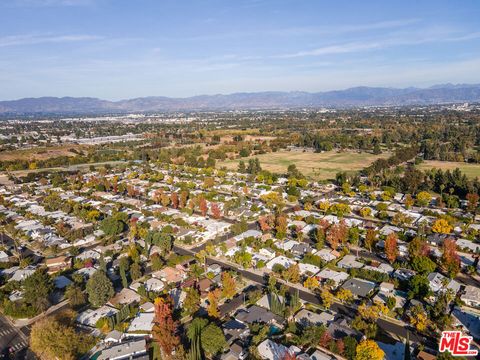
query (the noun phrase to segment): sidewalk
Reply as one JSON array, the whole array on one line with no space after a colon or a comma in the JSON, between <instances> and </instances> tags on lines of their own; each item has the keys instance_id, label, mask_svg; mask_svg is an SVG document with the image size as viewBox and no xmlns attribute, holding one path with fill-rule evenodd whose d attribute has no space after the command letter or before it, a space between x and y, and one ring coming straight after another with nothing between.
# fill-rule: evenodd
<instances>
[{"instance_id":1,"label":"sidewalk","mask_svg":"<svg viewBox=\"0 0 480 360\"><path fill-rule=\"evenodd\" d=\"M28 319L21 319L15 320L12 322L15 327L20 328L26 326L28 326L34 323L42 318L63 307L67 305L68 305L69 301L67 300L63 300L63 301L49 308L44 312L32 318Z\"/></svg>"}]
</instances>

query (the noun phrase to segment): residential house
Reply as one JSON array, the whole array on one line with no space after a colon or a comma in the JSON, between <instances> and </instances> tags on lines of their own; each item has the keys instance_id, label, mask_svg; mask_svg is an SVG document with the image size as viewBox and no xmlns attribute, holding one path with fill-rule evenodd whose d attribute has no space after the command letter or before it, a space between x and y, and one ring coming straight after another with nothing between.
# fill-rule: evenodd
<instances>
[{"instance_id":1,"label":"residential house","mask_svg":"<svg viewBox=\"0 0 480 360\"><path fill-rule=\"evenodd\" d=\"M226 322L222 325L222 329L225 335L226 341L230 344L237 340L242 340L248 337L250 333L249 327L246 325L234 319Z\"/></svg>"},{"instance_id":2,"label":"residential house","mask_svg":"<svg viewBox=\"0 0 480 360\"><path fill-rule=\"evenodd\" d=\"M305 327L312 325L319 325L321 324L327 326L333 321L335 316L331 313L327 312L316 313L306 309L302 309L296 313L294 317L295 321L302 326Z\"/></svg>"},{"instance_id":3,"label":"residential house","mask_svg":"<svg viewBox=\"0 0 480 360\"><path fill-rule=\"evenodd\" d=\"M334 260L338 258L340 255L337 251L325 248L314 253L314 255L316 255L326 262L329 262Z\"/></svg>"},{"instance_id":4,"label":"residential house","mask_svg":"<svg viewBox=\"0 0 480 360\"><path fill-rule=\"evenodd\" d=\"M147 354L147 347L145 339L140 339L138 340L131 341L118 344L106 349L102 350L100 354L97 358L99 360L110 360L131 359L135 358L143 354Z\"/></svg>"},{"instance_id":5,"label":"residential house","mask_svg":"<svg viewBox=\"0 0 480 360\"><path fill-rule=\"evenodd\" d=\"M343 283L342 288L346 290L350 290L352 294L356 297L367 297L370 293L370 292L374 290L376 286L376 284L372 282L360 279L354 278L350 278L352 279L349 279Z\"/></svg>"},{"instance_id":6,"label":"residential house","mask_svg":"<svg viewBox=\"0 0 480 360\"><path fill-rule=\"evenodd\" d=\"M47 259L46 258L45 263L48 269L48 274L52 274L69 269L71 268L72 262L70 257L62 256L61 256L53 258Z\"/></svg>"},{"instance_id":7,"label":"residential house","mask_svg":"<svg viewBox=\"0 0 480 360\"><path fill-rule=\"evenodd\" d=\"M439 292L441 290L445 290L449 289L453 291L454 295L455 294L460 290L460 284L454 280L449 279L441 274L437 272L433 272L426 277L429 281L429 285L431 290L435 293Z\"/></svg>"},{"instance_id":8,"label":"residential house","mask_svg":"<svg viewBox=\"0 0 480 360\"><path fill-rule=\"evenodd\" d=\"M346 319L339 318L329 324L327 328L327 332L331 335L332 338L337 339L341 339L347 336L354 337L359 342L364 336L362 333L351 328L351 326Z\"/></svg>"},{"instance_id":9,"label":"residential house","mask_svg":"<svg viewBox=\"0 0 480 360\"><path fill-rule=\"evenodd\" d=\"M92 327L95 327L98 320L102 319L101 318L113 316L118 312L118 310L109 306L105 305L95 310L91 309L88 309L78 314L76 320L79 324Z\"/></svg>"},{"instance_id":10,"label":"residential house","mask_svg":"<svg viewBox=\"0 0 480 360\"><path fill-rule=\"evenodd\" d=\"M267 339L258 345L257 348L258 353L262 359L267 360L283 360L288 352L291 355L297 355L301 350L293 346L289 348L281 344L276 343L269 339Z\"/></svg>"},{"instance_id":11,"label":"residential house","mask_svg":"<svg viewBox=\"0 0 480 360\"><path fill-rule=\"evenodd\" d=\"M212 280L211 280L207 278L204 278L199 281L198 282L198 289L200 292L202 297L206 297L211 288L213 284Z\"/></svg>"},{"instance_id":12,"label":"residential house","mask_svg":"<svg viewBox=\"0 0 480 360\"><path fill-rule=\"evenodd\" d=\"M151 291L158 292L162 290L165 286L165 285L160 279L152 278L151 278L146 281L145 280L144 286L147 291Z\"/></svg>"},{"instance_id":13,"label":"residential house","mask_svg":"<svg viewBox=\"0 0 480 360\"><path fill-rule=\"evenodd\" d=\"M103 340L104 343L109 344L116 344L120 343L124 335L122 332L115 330L113 330L107 334Z\"/></svg>"},{"instance_id":14,"label":"residential house","mask_svg":"<svg viewBox=\"0 0 480 360\"><path fill-rule=\"evenodd\" d=\"M336 358L319 350L320 349L316 349L312 354L310 357L310 360L335 360Z\"/></svg>"},{"instance_id":15,"label":"residential house","mask_svg":"<svg viewBox=\"0 0 480 360\"><path fill-rule=\"evenodd\" d=\"M337 264L338 267L346 269L359 268L363 268L364 264L356 260L357 259L355 255L345 255Z\"/></svg>"},{"instance_id":16,"label":"residential house","mask_svg":"<svg viewBox=\"0 0 480 360\"><path fill-rule=\"evenodd\" d=\"M274 258L267 263L266 266L269 270L272 270L275 265L278 264L284 267L284 268L288 268L296 263L295 262L295 261L284 256L278 256Z\"/></svg>"},{"instance_id":17,"label":"residential house","mask_svg":"<svg viewBox=\"0 0 480 360\"><path fill-rule=\"evenodd\" d=\"M393 273L393 277L398 279L402 281L406 281L408 280L416 274L416 272L412 270L403 268L399 268Z\"/></svg>"},{"instance_id":18,"label":"residential house","mask_svg":"<svg viewBox=\"0 0 480 360\"><path fill-rule=\"evenodd\" d=\"M58 289L64 289L70 285L71 283L72 285L72 281L66 277L62 275L60 276L58 276L53 280L55 288Z\"/></svg>"},{"instance_id":19,"label":"residential house","mask_svg":"<svg viewBox=\"0 0 480 360\"><path fill-rule=\"evenodd\" d=\"M114 297L109 300L108 304L113 305L111 306L117 307L118 305L122 305L131 304L136 302L136 303L140 302L141 298L136 292L132 290L127 288L123 288L120 292L117 293Z\"/></svg>"},{"instance_id":20,"label":"residential house","mask_svg":"<svg viewBox=\"0 0 480 360\"><path fill-rule=\"evenodd\" d=\"M480 288L469 285L466 285L463 293L460 298L467 306L476 307L480 307Z\"/></svg>"},{"instance_id":21,"label":"residential house","mask_svg":"<svg viewBox=\"0 0 480 360\"><path fill-rule=\"evenodd\" d=\"M247 324L261 323L268 324L274 324L279 326L283 325L285 320L281 317L277 315L262 307L256 305L252 305L246 309L242 309L238 310L234 317L238 321Z\"/></svg>"},{"instance_id":22,"label":"residential house","mask_svg":"<svg viewBox=\"0 0 480 360\"><path fill-rule=\"evenodd\" d=\"M324 281L329 279L333 281L335 284L334 288L335 287L337 287L342 283L349 278L348 274L349 273L332 270L328 268L325 268L315 275L321 280Z\"/></svg>"},{"instance_id":23,"label":"residential house","mask_svg":"<svg viewBox=\"0 0 480 360\"><path fill-rule=\"evenodd\" d=\"M127 330L127 332L132 333L150 333L153 327L153 324L155 313L151 312L146 312L142 313L139 313L132 321L129 326Z\"/></svg>"}]
</instances>

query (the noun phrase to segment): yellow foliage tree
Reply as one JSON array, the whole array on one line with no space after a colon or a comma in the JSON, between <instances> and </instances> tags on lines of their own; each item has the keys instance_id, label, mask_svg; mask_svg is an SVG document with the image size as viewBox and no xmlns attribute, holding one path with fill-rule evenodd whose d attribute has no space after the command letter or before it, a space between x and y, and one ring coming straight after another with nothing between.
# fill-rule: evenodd
<instances>
[{"instance_id":1,"label":"yellow foliage tree","mask_svg":"<svg viewBox=\"0 0 480 360\"><path fill-rule=\"evenodd\" d=\"M30 337L30 347L39 359L46 360L52 359L65 360L80 358L82 354L88 351L95 342L93 338L89 335L84 335L75 331L74 327L68 324L62 323L58 318L48 317L37 321L32 327Z\"/></svg>"},{"instance_id":2,"label":"yellow foliage tree","mask_svg":"<svg viewBox=\"0 0 480 360\"><path fill-rule=\"evenodd\" d=\"M415 327L417 331L422 332L426 330L428 326L428 322L429 322L428 316L424 310L420 305L415 305L412 309L409 316L409 321L411 325Z\"/></svg>"},{"instance_id":3,"label":"yellow foliage tree","mask_svg":"<svg viewBox=\"0 0 480 360\"><path fill-rule=\"evenodd\" d=\"M318 204L319 211L320 210L324 212L327 212L328 211L330 207L330 203L327 201L323 201Z\"/></svg>"},{"instance_id":4,"label":"yellow foliage tree","mask_svg":"<svg viewBox=\"0 0 480 360\"><path fill-rule=\"evenodd\" d=\"M320 296L322 301L322 305L326 308L329 309L333 302L333 295L327 289L323 289L321 292Z\"/></svg>"},{"instance_id":5,"label":"yellow foliage tree","mask_svg":"<svg viewBox=\"0 0 480 360\"><path fill-rule=\"evenodd\" d=\"M346 302L351 302L349 301L353 300L353 295L351 291L350 290L341 288L337 293L336 296L339 300Z\"/></svg>"},{"instance_id":6,"label":"yellow foliage tree","mask_svg":"<svg viewBox=\"0 0 480 360\"><path fill-rule=\"evenodd\" d=\"M447 234L452 233L450 232L454 229L453 228L446 219L437 219L432 227L432 231L436 233Z\"/></svg>"},{"instance_id":7,"label":"yellow foliage tree","mask_svg":"<svg viewBox=\"0 0 480 360\"><path fill-rule=\"evenodd\" d=\"M319 282L317 278L315 277L308 277L304 282L303 286L311 290L315 289L319 287Z\"/></svg>"},{"instance_id":8,"label":"yellow foliage tree","mask_svg":"<svg viewBox=\"0 0 480 360\"><path fill-rule=\"evenodd\" d=\"M389 310L388 309L385 305L378 303L373 304L375 305L370 306L363 304L358 307L358 312L360 316L364 319L368 321L376 321L382 314L384 315L388 314Z\"/></svg>"},{"instance_id":9,"label":"yellow foliage tree","mask_svg":"<svg viewBox=\"0 0 480 360\"><path fill-rule=\"evenodd\" d=\"M417 194L416 198L419 205L421 206L425 206L429 204L432 198L431 194L425 191L421 191L421 192Z\"/></svg>"},{"instance_id":10,"label":"yellow foliage tree","mask_svg":"<svg viewBox=\"0 0 480 360\"><path fill-rule=\"evenodd\" d=\"M371 214L371 208L366 207L361 209L360 210L360 215L363 217L369 217Z\"/></svg>"},{"instance_id":11,"label":"yellow foliage tree","mask_svg":"<svg viewBox=\"0 0 480 360\"><path fill-rule=\"evenodd\" d=\"M364 340L357 345L356 350L356 360L380 360L384 359L385 353L378 345L375 341L371 340Z\"/></svg>"},{"instance_id":12,"label":"yellow foliage tree","mask_svg":"<svg viewBox=\"0 0 480 360\"><path fill-rule=\"evenodd\" d=\"M266 205L268 208L272 209L276 209L277 211L281 211L281 210L285 205L285 203L282 197L278 192L273 191L266 194L261 195L260 198Z\"/></svg>"}]
</instances>

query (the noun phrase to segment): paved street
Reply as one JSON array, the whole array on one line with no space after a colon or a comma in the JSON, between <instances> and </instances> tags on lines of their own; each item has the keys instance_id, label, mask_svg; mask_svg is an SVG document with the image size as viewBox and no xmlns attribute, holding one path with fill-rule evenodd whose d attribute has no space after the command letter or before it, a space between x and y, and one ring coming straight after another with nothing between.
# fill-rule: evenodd
<instances>
[{"instance_id":1,"label":"paved street","mask_svg":"<svg viewBox=\"0 0 480 360\"><path fill-rule=\"evenodd\" d=\"M5 317L0 315L0 359L8 359L8 356L10 349L13 351L11 359L33 359L35 358L32 353L28 349L28 338L29 332L28 328L17 328L11 325L9 321Z\"/></svg>"},{"instance_id":2,"label":"paved street","mask_svg":"<svg viewBox=\"0 0 480 360\"><path fill-rule=\"evenodd\" d=\"M409 328L402 324L395 323L386 319L381 318L377 320L378 327L392 336L406 338L408 331L411 343L418 343L433 349L437 349L438 344L435 338L429 338L417 335L414 329ZM263 276L235 266L217 259L207 258L207 263L209 264L216 263L227 269L235 270L247 279L252 281L262 286L267 285L267 279ZM315 304L320 305L321 303L320 299L315 295L311 293L297 288L287 284L287 286L290 292L299 290L299 295L302 300ZM337 303L333 303L331 309L337 313L351 317L355 317L356 311L354 308ZM174 251L181 255L192 255L192 252L175 246ZM238 297L236 302L239 302Z\"/></svg>"}]
</instances>

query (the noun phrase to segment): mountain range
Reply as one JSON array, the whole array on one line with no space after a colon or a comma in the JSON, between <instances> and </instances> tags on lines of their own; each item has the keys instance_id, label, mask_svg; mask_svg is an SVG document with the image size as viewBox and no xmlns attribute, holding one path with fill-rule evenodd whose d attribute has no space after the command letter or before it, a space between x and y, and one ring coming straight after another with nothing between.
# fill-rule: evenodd
<instances>
[{"instance_id":1,"label":"mountain range","mask_svg":"<svg viewBox=\"0 0 480 360\"><path fill-rule=\"evenodd\" d=\"M278 91L208 95L204 95L182 98L174 98L158 96L136 98L116 101L111 101L88 97L51 97L29 98L7 101L0 101L0 114L67 114L71 113L80 114L93 114L146 112L192 111L221 110L288 109L330 107L340 108L345 107L376 106L429 105L451 103L480 102L480 84L443 84L425 88L410 87L406 88L363 87L355 87L341 90L311 93L298 91L292 92L282 92Z\"/></svg>"}]
</instances>

